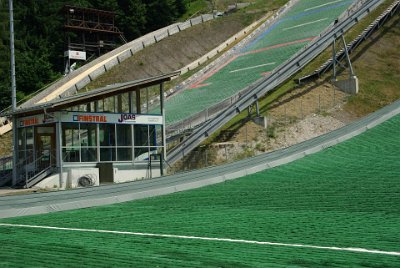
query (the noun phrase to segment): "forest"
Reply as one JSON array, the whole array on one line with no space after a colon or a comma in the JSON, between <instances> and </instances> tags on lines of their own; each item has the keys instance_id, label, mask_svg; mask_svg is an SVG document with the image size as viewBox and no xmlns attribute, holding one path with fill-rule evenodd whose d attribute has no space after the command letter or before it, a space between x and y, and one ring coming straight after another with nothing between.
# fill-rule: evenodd
<instances>
[{"instance_id":1,"label":"forest","mask_svg":"<svg viewBox=\"0 0 400 268\"><path fill-rule=\"evenodd\" d=\"M63 57L65 42L63 27L64 18L61 12L64 5L70 5L92 8L116 12L116 25L124 34L127 40L132 40L146 33L173 23L184 14L191 0L68 0L53 0L49 1L39 0L14 0L15 53L17 81L17 99L20 100L32 93L42 88L56 79L62 76L64 68ZM10 82L10 49L8 0L0 0L0 112L11 104Z\"/></svg>"}]
</instances>

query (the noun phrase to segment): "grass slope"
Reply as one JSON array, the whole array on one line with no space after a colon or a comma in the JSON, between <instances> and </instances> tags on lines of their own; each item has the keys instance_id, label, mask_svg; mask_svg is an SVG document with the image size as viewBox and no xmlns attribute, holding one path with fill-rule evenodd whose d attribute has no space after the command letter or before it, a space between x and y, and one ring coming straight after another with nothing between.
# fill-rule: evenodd
<instances>
[{"instance_id":1,"label":"grass slope","mask_svg":"<svg viewBox=\"0 0 400 268\"><path fill-rule=\"evenodd\" d=\"M400 148L400 115L348 141L290 164L232 181L195 190L149 199L109 206L28 217L3 220L2 222L53 226L185 235L266 241L285 243L298 243L322 246L353 247L400 252L400 237L398 233L400 226L400 163L398 155ZM400 267L400 257L372 254L261 245L252 245L218 242L164 238L149 238L125 235L84 233L68 231L25 229L0 227L0 242L5 250L0 251L0 266L84 266L187 267Z\"/></svg>"}]
</instances>

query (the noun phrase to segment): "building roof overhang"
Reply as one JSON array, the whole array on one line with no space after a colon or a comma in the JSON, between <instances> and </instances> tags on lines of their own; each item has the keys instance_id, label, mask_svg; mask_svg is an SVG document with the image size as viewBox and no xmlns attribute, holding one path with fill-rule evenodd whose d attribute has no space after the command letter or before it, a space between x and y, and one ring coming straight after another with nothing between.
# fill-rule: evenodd
<instances>
[{"instance_id":1,"label":"building roof overhang","mask_svg":"<svg viewBox=\"0 0 400 268\"><path fill-rule=\"evenodd\" d=\"M116 84L111 85L83 93L78 94L71 96L59 98L59 99L37 104L33 106L19 109L14 112L5 113L6 116L16 116L20 117L59 111L75 106L117 95L128 92L135 91L152 86L160 84L164 82L172 80L172 78L179 75L181 71L176 71L171 73L153 77Z\"/></svg>"}]
</instances>

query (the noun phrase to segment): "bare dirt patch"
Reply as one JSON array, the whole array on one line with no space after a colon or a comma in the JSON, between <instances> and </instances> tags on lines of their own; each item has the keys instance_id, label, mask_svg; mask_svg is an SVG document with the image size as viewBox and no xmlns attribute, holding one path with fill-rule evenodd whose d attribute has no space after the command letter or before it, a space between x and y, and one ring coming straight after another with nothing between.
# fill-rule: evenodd
<instances>
[{"instance_id":1,"label":"bare dirt patch","mask_svg":"<svg viewBox=\"0 0 400 268\"><path fill-rule=\"evenodd\" d=\"M0 137L0 158L3 157L12 155L12 132L9 132Z\"/></svg>"}]
</instances>

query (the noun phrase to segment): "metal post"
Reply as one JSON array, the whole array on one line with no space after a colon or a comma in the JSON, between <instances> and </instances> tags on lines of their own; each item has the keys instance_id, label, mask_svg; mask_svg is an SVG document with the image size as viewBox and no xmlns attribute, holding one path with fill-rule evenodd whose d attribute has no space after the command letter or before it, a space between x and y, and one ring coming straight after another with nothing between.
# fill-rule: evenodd
<instances>
[{"instance_id":1,"label":"metal post","mask_svg":"<svg viewBox=\"0 0 400 268\"><path fill-rule=\"evenodd\" d=\"M161 125L162 131L162 143L163 141L162 148L162 159L161 161L165 160L165 161L167 160L166 149L166 137L165 120L165 116L164 97L164 83L161 83L160 86L160 106L162 117L162 127ZM163 175L163 170L161 170L161 175ZM163 165L161 165L161 168L163 168Z\"/></svg>"},{"instance_id":2,"label":"metal post","mask_svg":"<svg viewBox=\"0 0 400 268\"><path fill-rule=\"evenodd\" d=\"M351 62L348 51L344 36L342 34L342 40L344 47L344 49L346 53L346 57L347 61L350 71L350 77L353 77L354 76L354 72Z\"/></svg>"},{"instance_id":3,"label":"metal post","mask_svg":"<svg viewBox=\"0 0 400 268\"><path fill-rule=\"evenodd\" d=\"M9 6L10 28L10 35L11 69L11 86L12 106L12 110L14 114L17 108L16 95L16 84L15 63L15 59L14 36L14 29L13 6L13 1L9 0ZM13 178L12 181L12 185L15 186L17 181L17 161L18 157L17 144L17 122L16 117L17 116L13 115L13 151L17 153L13 153L13 170L12 174Z\"/></svg>"},{"instance_id":4,"label":"metal post","mask_svg":"<svg viewBox=\"0 0 400 268\"><path fill-rule=\"evenodd\" d=\"M333 68L333 80L336 81L336 39L333 40L332 52Z\"/></svg>"},{"instance_id":5,"label":"metal post","mask_svg":"<svg viewBox=\"0 0 400 268\"><path fill-rule=\"evenodd\" d=\"M321 97L319 93L318 100L318 108L319 106L318 110L319 108L319 113L321 113Z\"/></svg>"},{"instance_id":6,"label":"metal post","mask_svg":"<svg viewBox=\"0 0 400 268\"><path fill-rule=\"evenodd\" d=\"M148 115L149 111L149 87L147 87L146 90L146 112Z\"/></svg>"},{"instance_id":7,"label":"metal post","mask_svg":"<svg viewBox=\"0 0 400 268\"><path fill-rule=\"evenodd\" d=\"M62 144L62 129L60 119L60 117L58 121L56 124L56 146L57 154L56 158L57 166L59 169L60 174L59 177L59 187L62 188L63 184L63 163Z\"/></svg>"},{"instance_id":8,"label":"metal post","mask_svg":"<svg viewBox=\"0 0 400 268\"><path fill-rule=\"evenodd\" d=\"M260 117L259 104L257 99L256 104L256 111L257 117Z\"/></svg>"}]
</instances>

